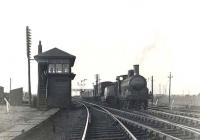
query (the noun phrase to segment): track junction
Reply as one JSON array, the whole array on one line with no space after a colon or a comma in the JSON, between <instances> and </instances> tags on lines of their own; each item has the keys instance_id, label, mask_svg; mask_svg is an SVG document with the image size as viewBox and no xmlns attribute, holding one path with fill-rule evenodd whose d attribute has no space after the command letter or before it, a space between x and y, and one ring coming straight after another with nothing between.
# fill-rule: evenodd
<instances>
[{"instance_id":1,"label":"track junction","mask_svg":"<svg viewBox=\"0 0 200 140\"><path fill-rule=\"evenodd\" d=\"M90 114L85 124L84 135L82 135L82 140L87 139L104 139L102 140L111 139L118 139L113 135L119 136L119 139L130 139L145 140L149 139L168 140L200 140L200 119L197 118L199 114L189 117L189 113L181 114L181 111L176 111L170 112L170 110L165 110L151 109L139 111L131 110L121 110L104 106L89 102L79 100L79 103L83 104L86 108L88 105L88 114ZM108 117L102 116L101 117L100 113L107 114L113 118L117 118L119 121L108 119L104 119ZM110 135L104 134L109 132L106 130L111 127L107 126L112 126L111 128L116 128L111 131ZM125 125L124 127L120 125L119 124ZM99 128L98 123L100 126Z\"/></svg>"}]
</instances>

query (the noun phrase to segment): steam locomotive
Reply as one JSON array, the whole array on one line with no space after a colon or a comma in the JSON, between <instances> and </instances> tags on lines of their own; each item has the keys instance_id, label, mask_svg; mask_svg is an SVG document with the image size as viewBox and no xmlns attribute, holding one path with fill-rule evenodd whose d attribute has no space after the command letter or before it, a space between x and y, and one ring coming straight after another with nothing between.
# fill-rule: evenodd
<instances>
[{"instance_id":1,"label":"steam locomotive","mask_svg":"<svg viewBox=\"0 0 200 140\"><path fill-rule=\"evenodd\" d=\"M150 93L149 95L149 91L147 87L147 83L145 78L139 74L139 65L134 65L134 70L130 70L128 71L128 75L123 75L117 76L116 81L117 82L102 82L97 85L94 86L93 96L97 98L101 99L102 102L106 102L108 105L117 107L122 108L126 108L131 109L133 108L138 110L139 109L147 109L148 105L148 99L151 99L152 97Z\"/></svg>"}]
</instances>

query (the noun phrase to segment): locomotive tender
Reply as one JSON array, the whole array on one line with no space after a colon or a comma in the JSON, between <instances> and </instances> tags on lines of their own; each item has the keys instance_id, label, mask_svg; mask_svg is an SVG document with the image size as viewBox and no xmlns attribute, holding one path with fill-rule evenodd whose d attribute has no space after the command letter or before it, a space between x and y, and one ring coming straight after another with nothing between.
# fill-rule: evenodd
<instances>
[{"instance_id":1,"label":"locomotive tender","mask_svg":"<svg viewBox=\"0 0 200 140\"><path fill-rule=\"evenodd\" d=\"M148 105L148 99L152 98L151 97L151 96L147 87L147 83L145 78L139 74L139 65L134 65L134 70L130 70L128 71L128 75L123 75L117 76L116 80L118 81L114 82L104 82L103 84L103 88L100 89L101 93L99 95L98 92L98 90L94 89L94 92L97 92L97 93L94 94L95 96L103 101L105 101L108 105L117 107L122 108L127 108L132 109L130 108L139 109L147 109ZM102 85L100 82L98 86L95 86L95 88L100 87L99 85ZM103 91L105 92L102 93L102 90Z\"/></svg>"}]
</instances>

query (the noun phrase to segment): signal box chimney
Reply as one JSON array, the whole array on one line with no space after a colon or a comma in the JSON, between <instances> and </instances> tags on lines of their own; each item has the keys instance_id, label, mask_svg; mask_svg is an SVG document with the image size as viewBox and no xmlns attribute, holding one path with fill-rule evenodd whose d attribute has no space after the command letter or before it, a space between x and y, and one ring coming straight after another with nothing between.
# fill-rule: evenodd
<instances>
[{"instance_id":1,"label":"signal box chimney","mask_svg":"<svg viewBox=\"0 0 200 140\"><path fill-rule=\"evenodd\" d=\"M139 75L139 65L134 65L134 69L135 75Z\"/></svg>"},{"instance_id":2,"label":"signal box chimney","mask_svg":"<svg viewBox=\"0 0 200 140\"><path fill-rule=\"evenodd\" d=\"M39 41L38 50L38 54L41 54L42 52L42 46L41 41Z\"/></svg>"}]
</instances>

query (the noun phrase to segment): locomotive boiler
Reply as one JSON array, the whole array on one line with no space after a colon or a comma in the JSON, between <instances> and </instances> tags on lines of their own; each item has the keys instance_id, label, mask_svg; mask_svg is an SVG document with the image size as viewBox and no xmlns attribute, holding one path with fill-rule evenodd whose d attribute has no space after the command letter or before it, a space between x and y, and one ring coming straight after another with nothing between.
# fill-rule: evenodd
<instances>
[{"instance_id":1,"label":"locomotive boiler","mask_svg":"<svg viewBox=\"0 0 200 140\"><path fill-rule=\"evenodd\" d=\"M139 73L139 65L134 65L134 70L130 70L128 71L128 75L123 75L117 76L117 82L111 86L106 87L105 90L104 97L107 103L121 107L125 108L129 108L142 109L140 108L146 109L148 106L148 100L150 96L149 96L146 79L142 76Z\"/></svg>"}]
</instances>

